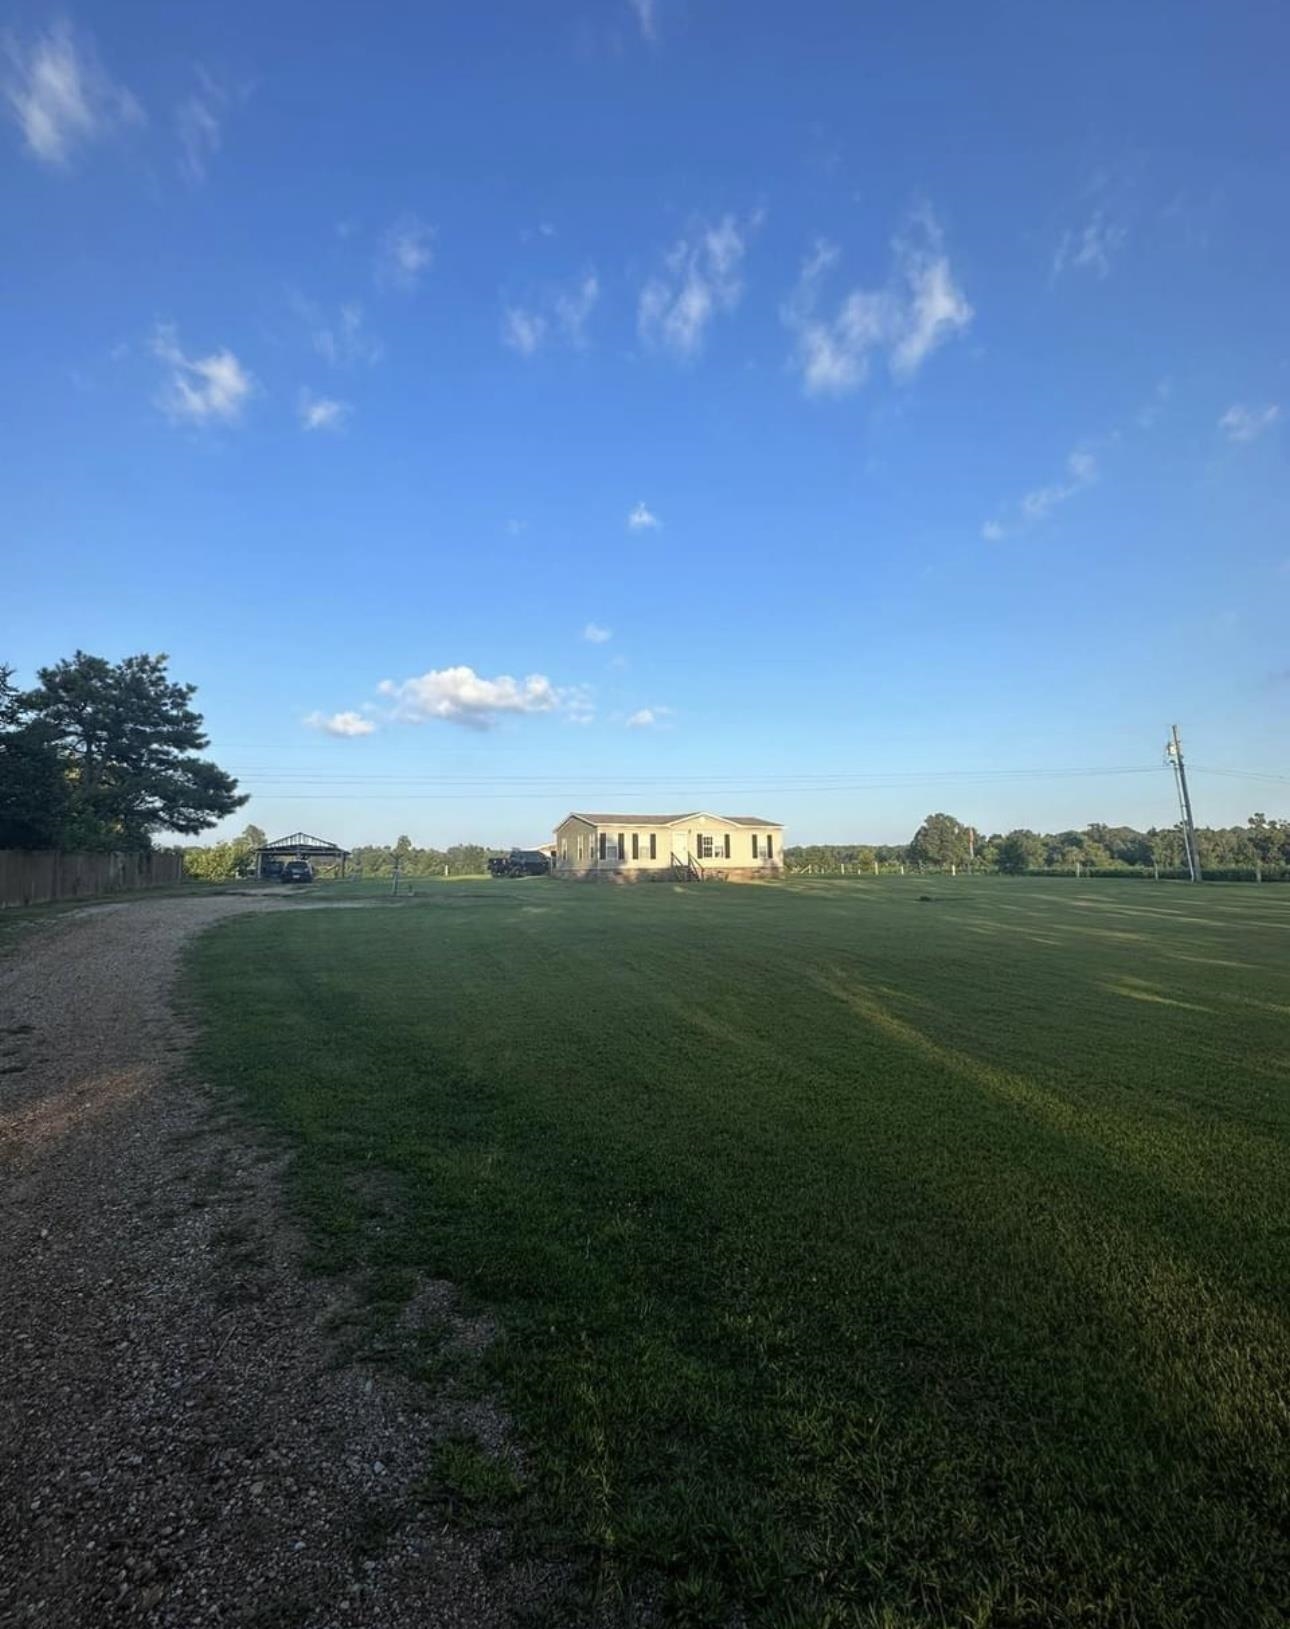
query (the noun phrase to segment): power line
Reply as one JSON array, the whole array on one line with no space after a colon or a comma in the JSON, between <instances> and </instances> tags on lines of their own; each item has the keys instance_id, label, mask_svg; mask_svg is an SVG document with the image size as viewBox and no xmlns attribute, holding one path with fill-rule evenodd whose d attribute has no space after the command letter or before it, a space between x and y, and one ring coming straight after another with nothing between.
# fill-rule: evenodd
<instances>
[{"instance_id":1,"label":"power line","mask_svg":"<svg viewBox=\"0 0 1290 1629\"><path fill-rule=\"evenodd\" d=\"M430 786L466 789L474 787L515 787L539 790L569 786L649 789L701 785L709 788L738 789L862 790L873 787L936 785L949 779L975 782L1020 779L1094 778L1112 776L1159 773L1159 765L1035 770L890 771L886 772L748 776L702 776L680 772L663 777L583 775L576 771L538 776L474 776L374 774L281 771L232 765L232 771L242 778L278 784L357 786Z\"/></svg>"},{"instance_id":2,"label":"power line","mask_svg":"<svg viewBox=\"0 0 1290 1629\"><path fill-rule=\"evenodd\" d=\"M562 801L579 802L588 789L574 782L565 782L562 787L549 789L532 788L522 791L469 790L464 788L451 791L404 791L388 788L358 792L323 789L316 792L281 792L260 790L258 794L279 801L364 801L460 801L481 802L507 800L529 800L542 796L558 797ZM856 786L831 786L808 788L777 788L779 792L808 792L814 795L841 794L893 790L922 790L926 788L908 783L871 782ZM697 793L716 791L723 797L760 796L769 790L765 787L732 787L714 788L704 782L692 781L677 790L691 806ZM643 793L627 791L622 798L623 803L639 801Z\"/></svg>"},{"instance_id":3,"label":"power line","mask_svg":"<svg viewBox=\"0 0 1290 1629\"><path fill-rule=\"evenodd\" d=\"M616 792L625 803L670 792L691 800L700 792L728 797L799 793L817 795L924 789L948 783L975 787L1005 782L1086 779L1160 774L1161 764L958 769L813 772L740 776L686 774L618 776L572 772L535 775L507 774L394 774L236 766L232 769L242 783L277 801L499 801L548 796L578 799L598 795L601 790ZM1290 786L1290 777L1273 772L1188 764L1189 772L1251 782Z\"/></svg>"},{"instance_id":4,"label":"power line","mask_svg":"<svg viewBox=\"0 0 1290 1629\"><path fill-rule=\"evenodd\" d=\"M1226 768L1215 768L1190 764L1189 769L1192 774L1214 775L1249 781L1257 781L1290 785L1290 776L1282 775L1271 772L1249 771Z\"/></svg>"}]
</instances>

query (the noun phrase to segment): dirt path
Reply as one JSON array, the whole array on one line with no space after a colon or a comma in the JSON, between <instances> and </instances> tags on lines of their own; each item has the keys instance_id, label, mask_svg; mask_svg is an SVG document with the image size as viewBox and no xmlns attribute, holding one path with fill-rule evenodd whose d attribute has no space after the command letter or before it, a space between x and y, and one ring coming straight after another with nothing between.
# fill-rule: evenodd
<instances>
[{"instance_id":1,"label":"dirt path","mask_svg":"<svg viewBox=\"0 0 1290 1629\"><path fill-rule=\"evenodd\" d=\"M278 1206L275 1166L253 1144L214 1125L209 1099L180 1075L187 1036L169 1006L182 946L198 931L239 911L310 908L264 898L213 896L97 906L31 933L0 965L0 1625L75 1628L126 1623L189 1629L208 1624L307 1629L510 1625L547 1595L552 1580L507 1560L500 1534L462 1534L413 1496L451 1416L389 1374L341 1360L328 1327L340 1291L300 1275L296 1241Z\"/></svg>"}]
</instances>

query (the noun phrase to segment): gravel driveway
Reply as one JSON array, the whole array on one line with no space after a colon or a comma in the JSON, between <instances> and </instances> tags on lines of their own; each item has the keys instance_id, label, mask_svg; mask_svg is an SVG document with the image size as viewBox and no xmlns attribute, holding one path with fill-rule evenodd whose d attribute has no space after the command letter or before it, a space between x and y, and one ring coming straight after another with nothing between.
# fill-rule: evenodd
<instances>
[{"instance_id":1,"label":"gravel driveway","mask_svg":"<svg viewBox=\"0 0 1290 1629\"><path fill-rule=\"evenodd\" d=\"M298 1270L299 1244L277 1203L277 1167L261 1148L216 1121L208 1095L182 1076L186 1032L169 1007L179 956L191 936L239 911L312 908L260 895L135 901L89 908L30 932L0 964L0 1625L65 1629L126 1623L185 1629L212 1623L302 1629L509 1624L551 1595L560 1580L511 1558L503 1534L450 1527L415 1495L439 1436L462 1427L460 1414L389 1372L345 1359L329 1331L345 1288L309 1279Z\"/></svg>"}]
</instances>

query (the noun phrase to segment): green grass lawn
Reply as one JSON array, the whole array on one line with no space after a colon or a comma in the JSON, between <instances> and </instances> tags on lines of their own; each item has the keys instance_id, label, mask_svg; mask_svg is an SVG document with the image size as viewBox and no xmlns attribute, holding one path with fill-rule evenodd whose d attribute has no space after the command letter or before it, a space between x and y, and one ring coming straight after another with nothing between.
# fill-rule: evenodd
<instances>
[{"instance_id":1,"label":"green grass lawn","mask_svg":"<svg viewBox=\"0 0 1290 1629\"><path fill-rule=\"evenodd\" d=\"M547 1542L583 1555L602 1588L660 1587L668 1621L816 1626L1272 1626L1290 1622L1290 1110L1290 889L1112 882L890 878L763 887L609 888L537 881L428 887L400 908L247 917L214 930L196 948L192 987L204 1021L200 1065L296 1148L291 1188L323 1266L367 1273L377 1296L403 1293L423 1274L454 1279L502 1331L485 1359L529 1449L522 1513Z\"/></svg>"}]
</instances>

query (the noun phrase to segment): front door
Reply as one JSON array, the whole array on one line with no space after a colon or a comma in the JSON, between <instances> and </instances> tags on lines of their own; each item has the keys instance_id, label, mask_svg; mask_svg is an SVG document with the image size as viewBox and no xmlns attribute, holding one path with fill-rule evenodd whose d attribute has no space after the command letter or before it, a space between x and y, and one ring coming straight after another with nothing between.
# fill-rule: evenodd
<instances>
[{"instance_id":1,"label":"front door","mask_svg":"<svg viewBox=\"0 0 1290 1629\"><path fill-rule=\"evenodd\" d=\"M688 829L683 831L673 828L671 834L672 855L679 861L684 864L688 863L690 856L691 833Z\"/></svg>"}]
</instances>

